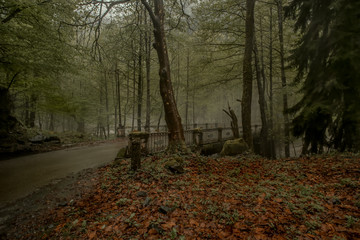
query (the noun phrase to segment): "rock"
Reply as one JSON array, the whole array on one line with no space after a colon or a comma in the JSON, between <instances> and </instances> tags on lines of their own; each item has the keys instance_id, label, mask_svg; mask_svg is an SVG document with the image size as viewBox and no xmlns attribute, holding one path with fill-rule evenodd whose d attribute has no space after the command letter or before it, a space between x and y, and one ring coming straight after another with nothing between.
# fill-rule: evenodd
<instances>
[{"instance_id":1,"label":"rock","mask_svg":"<svg viewBox=\"0 0 360 240\"><path fill-rule=\"evenodd\" d=\"M237 139L231 140L226 141L224 145L220 154L222 156L231 156L244 153L245 151L249 150L248 146L245 141L241 138Z\"/></svg>"},{"instance_id":2,"label":"rock","mask_svg":"<svg viewBox=\"0 0 360 240\"><path fill-rule=\"evenodd\" d=\"M136 196L139 197L146 197L147 195L148 194L144 191L140 191L136 193Z\"/></svg>"},{"instance_id":3,"label":"rock","mask_svg":"<svg viewBox=\"0 0 360 240\"><path fill-rule=\"evenodd\" d=\"M223 147L223 143L219 142L217 143L207 144L203 145L201 149L200 154L206 156L212 155L218 153L220 153Z\"/></svg>"},{"instance_id":4,"label":"rock","mask_svg":"<svg viewBox=\"0 0 360 240\"><path fill-rule=\"evenodd\" d=\"M45 137L44 142L48 142L60 144L60 142L61 142L59 137L54 135L52 136Z\"/></svg>"},{"instance_id":5,"label":"rock","mask_svg":"<svg viewBox=\"0 0 360 240\"><path fill-rule=\"evenodd\" d=\"M116 158L119 159L129 157L128 154L128 148L126 147L122 148L121 148L117 154Z\"/></svg>"},{"instance_id":6,"label":"rock","mask_svg":"<svg viewBox=\"0 0 360 240\"><path fill-rule=\"evenodd\" d=\"M158 210L159 212L163 214L167 214L173 211L173 209L169 207L165 206L160 206Z\"/></svg>"},{"instance_id":7,"label":"rock","mask_svg":"<svg viewBox=\"0 0 360 240\"><path fill-rule=\"evenodd\" d=\"M63 202L58 203L59 208L60 207L64 207L68 205L69 204L65 201Z\"/></svg>"},{"instance_id":8,"label":"rock","mask_svg":"<svg viewBox=\"0 0 360 240\"><path fill-rule=\"evenodd\" d=\"M146 207L149 205L152 200L151 198L147 197L146 196L145 202L144 200L143 206Z\"/></svg>"},{"instance_id":9,"label":"rock","mask_svg":"<svg viewBox=\"0 0 360 240\"><path fill-rule=\"evenodd\" d=\"M39 134L35 136L28 140L32 143L39 144L43 143L46 138L46 137L40 134Z\"/></svg>"},{"instance_id":10,"label":"rock","mask_svg":"<svg viewBox=\"0 0 360 240\"><path fill-rule=\"evenodd\" d=\"M179 174L184 173L184 171L183 164L179 161L175 159L170 159L170 160L166 162L164 167L170 171L175 174Z\"/></svg>"}]
</instances>

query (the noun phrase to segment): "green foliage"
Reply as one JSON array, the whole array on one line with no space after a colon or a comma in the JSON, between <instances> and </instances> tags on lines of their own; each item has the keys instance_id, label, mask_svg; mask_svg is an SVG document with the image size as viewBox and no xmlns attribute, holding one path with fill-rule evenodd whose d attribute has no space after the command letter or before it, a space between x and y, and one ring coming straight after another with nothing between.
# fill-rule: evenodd
<instances>
[{"instance_id":1,"label":"green foliage","mask_svg":"<svg viewBox=\"0 0 360 240\"><path fill-rule=\"evenodd\" d=\"M294 30L302 32L302 36L293 52L291 57L292 65L297 68L297 75L294 83L301 83L303 98L289 110L298 114L293 123L295 136L305 135L305 140L312 143L312 152L318 152L318 144L323 145L327 130L330 136L329 146L342 151L349 149L358 149L359 138L360 110L356 107L360 99L359 93L360 89L360 71L358 67L360 60L360 38L359 34L360 26L355 23L360 13L360 3L356 1L344 0L329 0L314 1L296 0L291 2L286 11L287 15L295 20ZM318 124L320 129L312 125Z\"/></svg>"}]
</instances>

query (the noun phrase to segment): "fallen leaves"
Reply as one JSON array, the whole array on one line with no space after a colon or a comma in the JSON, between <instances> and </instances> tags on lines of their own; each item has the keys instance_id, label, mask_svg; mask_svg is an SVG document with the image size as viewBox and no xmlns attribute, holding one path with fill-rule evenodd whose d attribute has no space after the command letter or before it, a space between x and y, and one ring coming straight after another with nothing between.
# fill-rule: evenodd
<instances>
[{"instance_id":1,"label":"fallen leaves","mask_svg":"<svg viewBox=\"0 0 360 240\"><path fill-rule=\"evenodd\" d=\"M162 168L162 159L167 157L151 157L142 161L143 168L136 174L129 174L129 162L124 162L119 165L111 165L98 170L103 177L91 193L84 195L82 199L74 203L55 210L37 221L59 223L46 234L47 238L126 239L134 238L143 239L176 239L182 236L186 239L246 239L250 237L255 239L332 238L336 236L355 239L360 236L357 219L360 219L360 211L355 202L360 202L358 178L360 173L350 169L359 169L359 159L355 157L342 158L338 157L317 157L292 160L268 160L255 157L243 158L226 158L216 159L192 155L185 157L187 173L175 177ZM78 224L71 224L76 220ZM146 200L152 199L144 204Z\"/></svg>"}]
</instances>

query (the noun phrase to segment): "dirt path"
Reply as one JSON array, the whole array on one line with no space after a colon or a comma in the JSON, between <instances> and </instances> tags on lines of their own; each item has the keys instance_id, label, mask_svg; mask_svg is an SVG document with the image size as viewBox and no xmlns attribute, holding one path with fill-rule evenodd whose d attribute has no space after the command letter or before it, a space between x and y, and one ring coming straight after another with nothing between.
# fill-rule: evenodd
<instances>
[{"instance_id":1,"label":"dirt path","mask_svg":"<svg viewBox=\"0 0 360 240\"><path fill-rule=\"evenodd\" d=\"M44 210L67 204L73 200L80 198L83 193L91 189L98 180L97 167L110 163L115 157L119 149L127 144L127 140L121 140L116 142L104 143L94 146L78 147L62 150L20 157L0 162L0 240L9 229L10 225L16 229L16 225L31 222L33 218Z\"/></svg>"},{"instance_id":2,"label":"dirt path","mask_svg":"<svg viewBox=\"0 0 360 240\"><path fill-rule=\"evenodd\" d=\"M126 141L118 141L120 142L106 143L95 146L78 147L62 150L20 157L0 162L0 208L8 202L24 197L39 188L48 184L53 180L65 177L70 174L78 172L84 169L98 167L113 160L120 148L126 145Z\"/></svg>"}]
</instances>

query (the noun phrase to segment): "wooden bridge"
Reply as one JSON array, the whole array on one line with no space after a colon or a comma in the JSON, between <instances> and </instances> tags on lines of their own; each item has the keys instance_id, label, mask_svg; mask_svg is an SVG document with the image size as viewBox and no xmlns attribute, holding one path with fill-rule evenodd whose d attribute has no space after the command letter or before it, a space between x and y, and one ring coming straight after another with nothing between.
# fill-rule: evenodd
<instances>
[{"instance_id":1,"label":"wooden bridge","mask_svg":"<svg viewBox=\"0 0 360 240\"><path fill-rule=\"evenodd\" d=\"M206 124L207 127L211 126L213 128L197 128L186 130L184 130L185 143L189 146L202 146L208 144L229 140L234 138L233 133L231 127L214 127L220 124ZM130 142L136 139L141 139L142 144L142 148L148 153L155 153L163 151L168 147L168 134L167 130L162 132L154 132L146 133L134 132L129 134L129 140ZM253 125L252 128L253 132L257 132L261 125ZM239 128L240 136L242 133L242 128Z\"/></svg>"}]
</instances>

